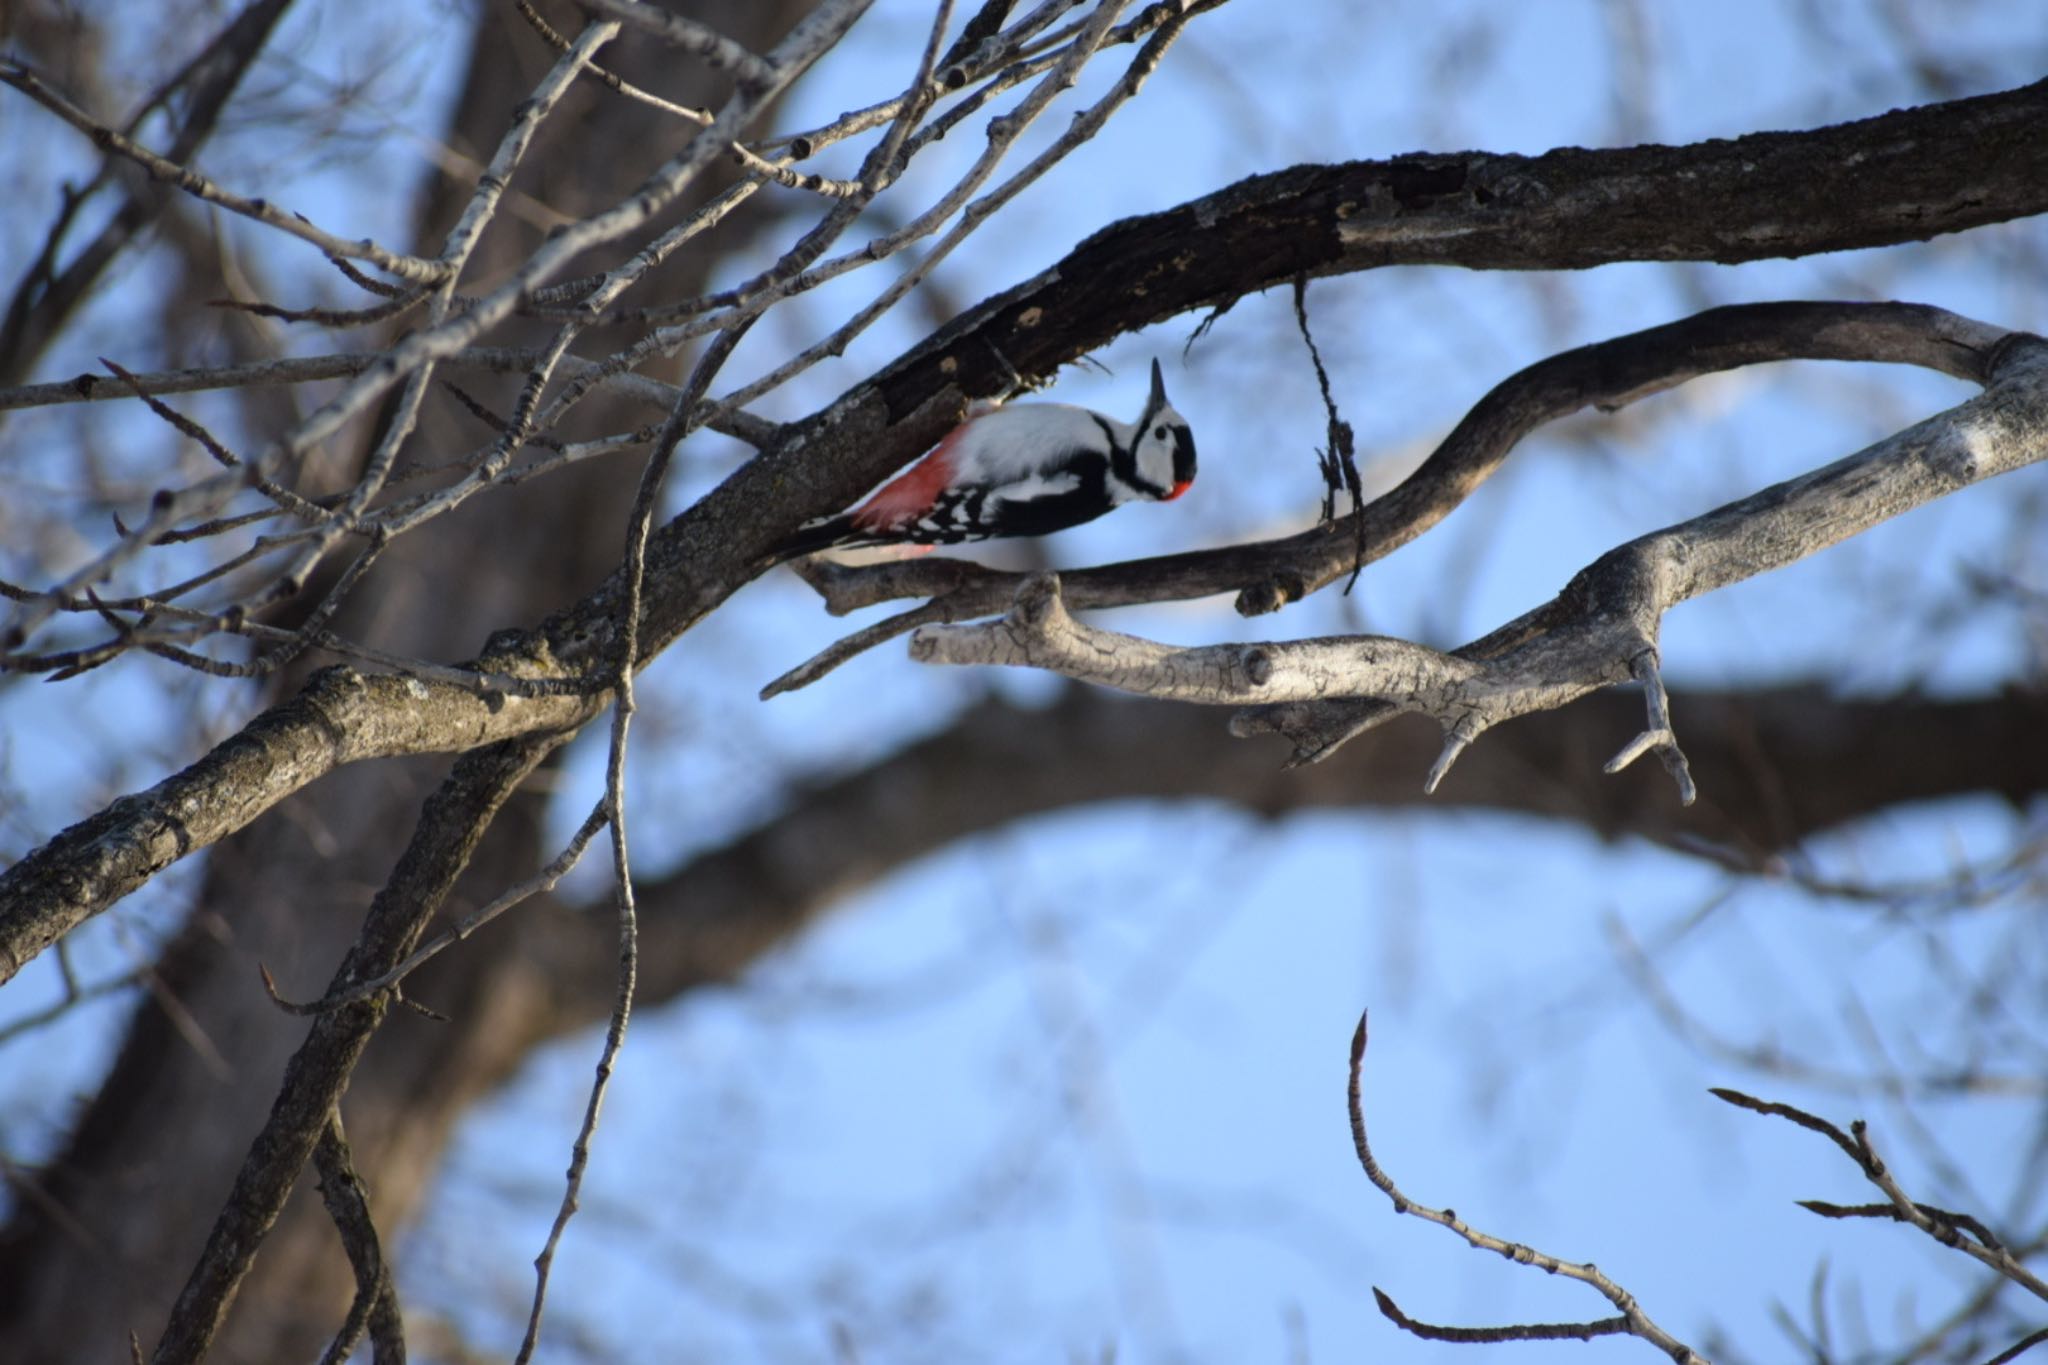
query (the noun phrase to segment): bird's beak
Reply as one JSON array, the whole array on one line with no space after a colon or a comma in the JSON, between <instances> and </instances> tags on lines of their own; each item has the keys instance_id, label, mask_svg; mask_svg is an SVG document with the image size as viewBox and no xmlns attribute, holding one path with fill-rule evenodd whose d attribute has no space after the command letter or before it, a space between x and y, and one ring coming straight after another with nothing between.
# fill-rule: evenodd
<instances>
[{"instance_id":1,"label":"bird's beak","mask_svg":"<svg viewBox=\"0 0 2048 1365\"><path fill-rule=\"evenodd\" d=\"M1147 406L1147 412L1156 412L1166 407L1168 403L1165 392L1161 367L1156 357L1151 365L1151 390Z\"/></svg>"}]
</instances>

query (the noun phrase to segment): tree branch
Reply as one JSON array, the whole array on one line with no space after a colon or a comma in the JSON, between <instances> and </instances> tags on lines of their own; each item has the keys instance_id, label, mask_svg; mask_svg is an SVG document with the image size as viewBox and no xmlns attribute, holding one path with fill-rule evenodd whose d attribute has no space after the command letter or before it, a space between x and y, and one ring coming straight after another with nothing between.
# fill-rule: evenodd
<instances>
[{"instance_id":1,"label":"tree branch","mask_svg":"<svg viewBox=\"0 0 2048 1365\"><path fill-rule=\"evenodd\" d=\"M1649 717L1645 730L1608 765L1612 772L1651 748L1659 749L1688 803L1693 789L1669 722L1655 656L1662 616L1678 603L1795 561L1946 493L2048 456L2048 344L2020 335L1996 352L1986 393L1831 465L1617 548L1581 572L1553 601L1452 654L1382 637L1347 637L1179 649L1084 625L1065 611L1055 576L1027 579L1009 616L980 626L923 626L912 636L911 656L930 663L1028 666L1142 695L1221 705L1257 705L1232 722L1237 735L1279 731L1294 741L1296 763L1319 759L1364 729L1411 710L1435 718L1447 739L1424 789L1432 791L1453 760L1479 735L1505 719L1563 705L1596 688L1634 679L1646 687Z\"/></svg>"},{"instance_id":2,"label":"tree branch","mask_svg":"<svg viewBox=\"0 0 2048 1365\"><path fill-rule=\"evenodd\" d=\"M1025 378L1040 376L1122 334L1192 310L1215 307L1295 279L1409 263L1485 269L1572 269L1625 260L1750 260L1910 241L2048 210L2048 148L2036 134L2048 112L2048 80L2010 92L1912 109L1807 132L1755 134L1738 140L1604 150L1559 149L1537 157L1417 154L1385 161L1303 166L1254 178L1163 213L1122 220L1085 240L1050 270L968 311L828 410L843 421L875 408L885 430L954 383L970 399L1005 391L998 351ZM811 517L838 511L922 451L888 445L831 468L784 472L795 481L760 540L763 549ZM1243 577L1201 593L1235 590Z\"/></svg>"},{"instance_id":3,"label":"tree branch","mask_svg":"<svg viewBox=\"0 0 2048 1365\"><path fill-rule=\"evenodd\" d=\"M20 276L0 323L0 381L24 374L114 260L158 215L169 195L131 187L118 207L89 243L75 251L60 272L55 261L65 236L91 191L69 193L35 262ZM176 119L176 131L167 147L170 161L188 162L212 134L231 95L263 49L290 0L253 0L196 56L158 90L126 124L131 133L147 112L161 108ZM114 165L110 154L92 184L103 183Z\"/></svg>"},{"instance_id":4,"label":"tree branch","mask_svg":"<svg viewBox=\"0 0 2048 1365\"><path fill-rule=\"evenodd\" d=\"M1846 1134L1832 1122L1789 1104L1762 1100L1731 1089L1715 1087L1709 1093L1735 1107L1784 1119L1830 1139L1859 1169L1865 1178L1887 1195L1886 1211L1899 1222L1909 1224L1936 1241L1972 1257L2040 1299L2048 1302L2048 1281L2023 1264L1974 1217L1955 1214L1910 1199L1874 1148L1864 1119L1854 1120ZM1801 1201L1813 1211L1827 1217L1868 1216L1869 1209L1845 1209L1815 1201Z\"/></svg>"},{"instance_id":5,"label":"tree branch","mask_svg":"<svg viewBox=\"0 0 2048 1365\"><path fill-rule=\"evenodd\" d=\"M1925 305L1895 303L1778 302L1727 306L1548 357L1510 376L1484 395L1423 463L1399 485L1349 516L1291 537L1080 570L1063 575L1062 591L1073 608L1095 608L1236 593L1239 613L1249 616L1277 610L1354 571L1359 562L1373 563L1432 529L1476 491L1523 438L1540 426L1592 407L1608 413L1697 377L1759 363L1819 359L1914 364L1982 384L1988 379L1989 357L2005 331ZM763 697L809 684L858 653L933 620L956 622L1003 611L1021 586L1023 577L956 560L934 558L852 567L806 564L802 571L835 615L898 597L932 597L919 614L872 626L768 684Z\"/></svg>"},{"instance_id":6,"label":"tree branch","mask_svg":"<svg viewBox=\"0 0 2048 1365\"><path fill-rule=\"evenodd\" d=\"M1913 239L2048 209L2048 147L2036 134L2048 106L2048 81L2016 91L1911 110L1808 133L1770 134L1688 147L1553 152L1533 159L1475 154L1300 168L1254 179L1163 214L1124 221L1086 240L1052 270L971 310L801 424L660 531L649 544L642 658L659 651L757 573L765 552L806 518L839 509L929 446L962 415L967 398L995 394L1007 383L997 351L1025 375L1041 375L1125 331L1309 274L1412 261L1503 268L1575 266L1622 259L1749 259ZM41 947L178 857L239 826L331 763L269 775L251 801L229 792L216 781L190 781L173 810L154 800L112 806L0 877L0 984ZM493 714L453 684L412 679L372 684L352 722L390 738L409 731L404 747L380 749L301 714L287 730L294 749L331 748L337 762L372 753L445 751L587 720L586 702L534 701ZM576 252L626 232L700 166L693 148L658 171L659 190L560 235L467 314L414 336L309 418L285 444L296 449L324 435L418 364L458 353ZM546 679L578 678L605 657L624 584L619 575L536 631L501 633L484 659L492 671ZM172 499L135 536L161 535L214 492L195 501ZM1208 569L1232 588L1252 580L1268 558ZM744 116L742 109L702 135L721 146ZM103 848L124 848L121 876L101 876ZM1128 601L1161 594L1137 575L1119 588ZM1346 528L1340 522L1327 549L1348 568ZM784 43L813 56L814 32ZM206 837L185 837L195 818L209 826ZM442 723L418 724L423 709Z\"/></svg>"},{"instance_id":7,"label":"tree branch","mask_svg":"<svg viewBox=\"0 0 2048 1365\"><path fill-rule=\"evenodd\" d=\"M585 683L570 683L556 696L518 699L415 677L365 679L346 670L328 670L329 684L360 704L343 723L331 724L307 695L269 711L193 766L139 798L128 798L69 830L0 876L0 986L47 944L166 866L242 826L286 795L335 766L361 757L467 749L507 738L573 730L599 712L607 697ZM820 54L862 6L838 0L815 11L777 47L780 74L776 84L733 99L721 116L658 174L662 194L648 192L582 226L590 242L606 240L653 212L707 162L719 142ZM502 633L480 670L561 683L605 664L627 581L616 572L600 590L535 633ZM643 662L751 576L739 565L708 578L686 570L674 535L657 536L647 560L651 620L643 628ZM391 356L303 424L291 439L304 440L339 423L344 409L382 391L405 367ZM551 266L575 247L563 232L529 263L529 282L503 285L491 296L501 313ZM482 306L412 337L419 363L433 363L436 347L423 340L458 323L480 323ZM185 511L183 497L161 499L150 520L157 534ZM858 425L841 428L820 445L863 437ZM280 745L303 762L279 763L268 751ZM935 419L906 422L909 432L942 427ZM149 539L147 526L123 543L138 546ZM699 585L676 602L675 591L689 580ZM198 485L204 503L218 480Z\"/></svg>"},{"instance_id":8,"label":"tree branch","mask_svg":"<svg viewBox=\"0 0 2048 1365\"><path fill-rule=\"evenodd\" d=\"M165 867L240 829L284 797L348 762L512 738L539 730L568 731L599 712L603 698L491 696L402 676L366 676L346 667L318 672L298 696L265 712L197 762L144 792L122 798L25 856L0 877L0 984L77 923L135 889Z\"/></svg>"},{"instance_id":9,"label":"tree branch","mask_svg":"<svg viewBox=\"0 0 2048 1365\"><path fill-rule=\"evenodd\" d=\"M322 1198L341 1238L358 1286L348 1316L322 1359L321 1365L344 1365L367 1328L372 1341L372 1365L403 1365L406 1358L402 1316L390 1270L369 1208L368 1193L354 1166L338 1109L330 1113L313 1153Z\"/></svg>"},{"instance_id":10,"label":"tree branch","mask_svg":"<svg viewBox=\"0 0 2048 1365\"><path fill-rule=\"evenodd\" d=\"M332 257L362 259L400 278L417 282L433 282L445 277L446 269L438 263L388 250L367 239L351 240L325 231L300 214L282 209L263 198L252 198L227 189L174 160L163 157L98 121L42 81L32 69L13 61L0 61L0 83L17 89L81 132L105 153L132 161L157 181L172 185L196 198L312 244Z\"/></svg>"},{"instance_id":11,"label":"tree branch","mask_svg":"<svg viewBox=\"0 0 2048 1365\"><path fill-rule=\"evenodd\" d=\"M391 1005L390 995L352 1003L315 1019L306 1039L289 1063L269 1118L255 1139L151 1357L154 1365L193 1363L206 1353L248 1268L322 1134L360 1055ZM373 901L358 940L337 970L327 993L340 994L357 981L385 973L405 958L455 882L499 806L563 737L541 736L514 740L466 754L440 789L427 802L410 843L387 884Z\"/></svg>"},{"instance_id":12,"label":"tree branch","mask_svg":"<svg viewBox=\"0 0 2048 1365\"><path fill-rule=\"evenodd\" d=\"M1398 1325L1426 1339L1468 1342L1493 1342L1511 1340L1589 1339L1595 1336L1625 1334L1645 1339L1678 1365L1710 1365L1705 1357L1658 1325L1642 1309L1635 1296L1592 1264L1566 1261L1526 1245L1504 1240L1470 1225L1449 1209L1440 1210L1420 1205L1404 1194L1378 1164L1368 1144L1361 1092L1361 1072L1368 1038L1366 1016L1362 1014L1351 1044L1348 1101L1356 1156L1367 1177L1389 1198L1397 1214L1410 1214L1451 1230L1476 1249L1492 1251L1519 1264L1528 1265L1591 1285L1619 1310L1620 1317L1573 1324L1523 1324L1474 1329L1448 1328L1412 1321L1376 1286L1373 1292L1383 1314Z\"/></svg>"},{"instance_id":13,"label":"tree branch","mask_svg":"<svg viewBox=\"0 0 2048 1365\"><path fill-rule=\"evenodd\" d=\"M642 884L642 998L655 1003L705 983L734 981L762 956L882 877L962 839L1047 813L1133 799L1208 801L1270 817L1305 810L1399 811L1420 801L1413 778L1438 749L1432 728L1407 720L1373 731L1325 764L1283 773L1263 745L1233 742L1203 709L1140 703L1097 689L1070 687L1052 707L1018 708L992 700L963 713L949 728L860 771L806 787L777 818L658 881ZM1579 826L1602 838L1638 837L1673 846L1707 843L1752 867L1773 860L1811 835L1892 807L1971 793L1991 793L2019 808L2048 788L2048 748L2030 742L2048 723L2048 700L2022 693L1972 700L1841 698L1817 687L1756 692L1676 694L1703 798L1685 811L1668 784L1630 777L1608 782L1583 760L1641 712L1637 700L1613 691L1503 727L1464 761L1433 800L1438 804L1530 814ZM611 1005L617 948L602 913L531 916L540 941L527 956L548 962L563 1005L546 1035L599 1022Z\"/></svg>"}]
</instances>

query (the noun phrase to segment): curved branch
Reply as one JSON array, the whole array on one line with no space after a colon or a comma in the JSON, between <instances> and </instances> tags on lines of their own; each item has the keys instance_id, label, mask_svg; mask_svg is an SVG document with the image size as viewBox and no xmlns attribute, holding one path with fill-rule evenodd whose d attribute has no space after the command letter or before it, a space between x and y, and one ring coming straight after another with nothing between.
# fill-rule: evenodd
<instances>
[{"instance_id":1,"label":"curved branch","mask_svg":"<svg viewBox=\"0 0 2048 1365\"><path fill-rule=\"evenodd\" d=\"M1347 1097L1356 1156L1367 1178L1388 1197L1396 1213L1415 1216L1451 1230L1475 1249L1494 1252L1509 1260L1590 1285L1618 1310L1619 1317L1569 1324L1520 1324L1489 1328L1451 1328L1416 1322L1405 1315L1384 1292L1374 1287L1375 1299L1383 1314L1398 1326L1426 1339L1475 1343L1520 1340L1588 1339L1602 1335L1631 1334L1649 1343L1678 1365L1710 1365L1706 1357L1675 1337L1649 1317L1633 1294L1593 1264L1567 1261L1524 1244L1509 1241L1470 1225L1449 1208L1439 1210L1420 1204L1407 1196L1379 1165L1368 1142L1361 1091L1361 1072L1368 1039L1367 1015L1362 1014L1351 1043Z\"/></svg>"},{"instance_id":2,"label":"curved branch","mask_svg":"<svg viewBox=\"0 0 2048 1365\"><path fill-rule=\"evenodd\" d=\"M1609 766L1610 772L1653 747L1660 751L1689 801L1692 783L1671 732L1655 662L1661 617L1680 602L1790 563L1963 486L2048 458L2048 343L2017 333L1991 355L1991 382L1985 393L1840 461L1612 550L1582 572L1551 602L1452 654L1377 636L1179 649L1075 622L1061 604L1058 579L1046 574L1027 580L1007 618L975 626L923 626L912 636L911 656L934 663L1022 665L1143 695L1222 705L1262 704L1233 722L1235 734L1277 731L1296 741L1296 762L1321 758L1358 732L1408 710L1430 715L1445 729L1446 745L1427 783L1432 790L1453 759L1481 733L1508 718L1561 706L1599 687L1636 678L1650 694L1648 727Z\"/></svg>"},{"instance_id":3,"label":"curved branch","mask_svg":"<svg viewBox=\"0 0 2048 1365\"><path fill-rule=\"evenodd\" d=\"M1299 168L1253 179L1166 213L1126 220L1084 241L1055 268L971 310L783 437L653 537L647 559L643 656L660 650L759 572L765 553L805 519L839 509L935 442L962 415L967 398L1000 392L1016 373L1038 376L1128 330L1309 274L1424 262L1486 268L1567 268L1623 259L1753 259L1910 240L2048 210L2048 81L2015 91L1913 109L1806 133L1776 133L1680 148L1566 149L1531 158L1469 153ZM194 846L174 834L161 861L132 863L129 877L96 877L98 844L141 841L163 812L147 801L134 810L117 803L0 879L0 984L38 949ZM419 335L316 412L292 440L306 442L381 395L413 361L454 354L579 249L621 234L652 210L636 200L557 238L454 327ZM501 634L486 657L495 671L555 679L576 677L607 657L625 582L618 575L534 632ZM442 751L577 721L582 705L540 705L484 737L453 724L420 728L410 752ZM457 701L442 716L474 715L448 683L405 680L386 715L361 714L359 722L396 731L400 712ZM242 802L216 782L188 791L193 807L234 806L212 838L240 826L304 779L280 773L260 801ZM663 166L661 189L679 186L722 141L713 136ZM1217 576L1236 588L1270 565L1253 556ZM191 510L178 503L154 515L142 534L157 534ZM1139 574L1121 592L1149 591Z\"/></svg>"},{"instance_id":4,"label":"curved branch","mask_svg":"<svg viewBox=\"0 0 2048 1365\"><path fill-rule=\"evenodd\" d=\"M1955 1213L1917 1202L1906 1194L1894 1174L1874 1149L1865 1119L1853 1120L1846 1135L1837 1125L1810 1112L1782 1102L1765 1101L1728 1088L1714 1087L1708 1092L1734 1107L1784 1119L1829 1138L1890 1201L1883 1205L1846 1208L1821 1201L1799 1200L1803 1206L1823 1217L1884 1216L1915 1227L1939 1243L1969 1255L2042 1300L2048 1301L2048 1280L2024 1264L1974 1216Z\"/></svg>"},{"instance_id":5,"label":"curved branch","mask_svg":"<svg viewBox=\"0 0 2048 1365\"><path fill-rule=\"evenodd\" d=\"M1298 167L1258 176L1162 213L1123 220L1088 238L1051 269L964 314L875 380L891 412L909 412L935 392L934 379L958 377L978 397L1002 391L1001 365L983 343L993 343L1023 377L1040 375L1121 333L1296 279L1402 264L1450 265L1478 269L1576 269L1627 260L1748 261L1914 241L2048 210L2048 147L2038 133L2048 114L2048 80L2012 91L1906 110L1810 131L1760 134L1675 147L1565 148L1530 157L1472 152ZM836 510L892 470L882 467L825 512Z\"/></svg>"},{"instance_id":6,"label":"curved branch","mask_svg":"<svg viewBox=\"0 0 2048 1365\"><path fill-rule=\"evenodd\" d=\"M1270 613L1353 571L1358 562L1374 563L1435 527L1499 468L1515 445L1540 426L1592 407L1608 413L1701 376L1759 363L1817 359L1912 364L1982 384L1988 377L1988 357L2006 331L1929 306L1899 303L1778 302L1727 306L1548 357L1508 377L1481 398L1424 462L1399 485L1346 518L1289 537L1081 570L1063 575L1063 593L1079 609L1237 593L1242 615ZM932 597L918 618L874 625L771 683L764 696L809 684L858 653L933 620L958 622L1005 610L1025 577L955 560L934 558L825 569L807 565L805 575L835 615L898 597Z\"/></svg>"},{"instance_id":7,"label":"curved branch","mask_svg":"<svg viewBox=\"0 0 2048 1365\"><path fill-rule=\"evenodd\" d=\"M642 888L642 1002L652 1004L707 982L727 982L863 888L959 840L1052 812L1128 800L1211 802L1270 817L1298 811L1399 811L1422 802L1413 778L1438 746L1431 728L1410 720L1375 730L1324 765L1281 772L1264 745L1233 742L1203 709L1138 703L1103 690L1070 687L1052 707L1019 708L994 699L965 712L949 728L863 769L808 788L776 819ZM1843 698L1815 686L1749 692L1677 692L1671 704L1687 725L1689 755L1704 794L1686 810L1668 785L1629 777L1608 781L1583 760L1642 714L1639 702L1617 690L1501 728L1468 756L1432 803L1527 814L1574 825L1604 839L1639 837L1670 846L1710 846L1734 865L1765 867L1812 835L1893 807L1985 793L2019 808L2048 789L2048 748L2030 741L2048 726L2048 699L2020 692L1969 700ZM561 1005L542 1027L548 1037L601 1021L611 1006L617 945L603 914L531 915L520 928L541 935L524 959L546 962Z\"/></svg>"}]
</instances>

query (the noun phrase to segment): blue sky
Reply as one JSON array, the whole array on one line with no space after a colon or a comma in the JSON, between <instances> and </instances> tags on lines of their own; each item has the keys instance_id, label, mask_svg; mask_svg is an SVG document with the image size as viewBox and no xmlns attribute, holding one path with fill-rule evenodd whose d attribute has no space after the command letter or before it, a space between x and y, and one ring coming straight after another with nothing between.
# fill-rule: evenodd
<instances>
[{"instance_id":1,"label":"blue sky","mask_svg":"<svg viewBox=\"0 0 2048 1365\"><path fill-rule=\"evenodd\" d=\"M1619 940L1651 945L1662 978L1690 1012L1730 1038L1864 1073L1878 1050L1946 1052L1965 1026L1924 945L1945 943L1962 975L2041 951L2039 916L2017 895L1967 914L1835 906L1784 884L1734 884L1697 860L1526 819L1433 811L1262 820L1212 803L1132 804L1067 812L953 847L876 885L741 984L639 1014L611 1094L584 1205L556 1266L548 1359L826 1359L837 1324L865 1359L1202 1361L1467 1359L1394 1334L1371 1306L1376 1284L1418 1317L1469 1324L1606 1316L1594 1293L1468 1250L1441 1230L1395 1216L1352 1161L1342 1099L1345 1048L1360 1008L1374 1009L1366 1095L1378 1156L1413 1197L1565 1258L1596 1260L1671 1331L1738 1361L1795 1358L1770 1305L1804 1319L1817 1264L1843 1344L1898 1341L1974 1285L1960 1259L1900 1229L1823 1224L1790 1200L1867 1197L1848 1164L1812 1135L1724 1108L1704 1088L1723 1083L1872 1122L1911 1190L2003 1218L2040 1099L1889 1102L1751 1074L1659 1025L1621 965ZM1197 22L1136 104L940 268L935 282L963 304L1015 283L1104 223L1302 160L1713 137L1855 117L1926 99L1872 5L1259 5L1243 0ZM1368 570L1358 590L1245 623L1222 602L1117 614L1116 627L1188 642L1366 628L1456 645L1546 598L1602 549L1853 450L1966 394L1940 376L1810 364L1721 378L1537 438L1441 529ZM1898 250L1729 268L1621 266L1566 277L1390 270L1312 287L1317 334L1377 487L1390 485L1493 382L1539 356L1732 300L1900 297L2038 331L2043 299L2012 275L2045 243L2025 224ZM632 779L636 841L651 875L775 812L795 781L877 758L986 692L1044 696L1043 680L926 670L886 647L801 694L759 704L758 685L850 628L781 574L750 588L652 668ZM1961 609L1966 566L2043 569L2038 468L1924 509L1801 565L1673 612L1663 645L1674 686L1826 679L1851 691L1981 692L2027 667L2021 620L2001 607ZM1311 520L1323 419L1283 295L1246 300L1183 358L1193 318L1119 341L1054 395L1121 413L1139 402L1152 355L1201 436L1202 483L1172 508L1137 508L1051 542L1057 564L1232 541ZM400 1247L409 1300L497 1350L513 1345L598 1046L594 1034L551 1047L463 1128L423 1223ZM245 712L247 695L143 663L90 684L0 690L13 762L60 788L7 820L17 848L134 782L91 753L141 739L167 764L199 743L176 719L193 696L216 727ZM1929 879L2041 833L2044 816L1968 799L1894 815L1816 842L1816 865L1842 878ZM32 1153L62 1118L45 1097L89 1086L120 1011L108 1006L0 1053L0 1147ZM884 0L780 120L798 128L874 97L909 66L928 8ZM2031 4L1952 5L1927 39L1971 94L2032 80L2048 47ZM373 97L365 139L387 171L419 153L388 133L447 97L453 48L423 43ZM775 365L881 286L864 271L757 329L728 372L732 387ZM777 397L771 416L805 413L917 340L930 320L906 309ZM309 4L282 49L310 66L363 67L381 29ZM346 187L346 157L290 187L335 231L383 231L394 215ZM113 971L158 932L175 885L79 937L81 963ZM1507 1361L1651 1358L1627 1340L1490 1348ZM142 282L129 274L49 374L82 369ZM563 832L589 807L603 755L587 744L563 784ZM709 439L678 463L678 502L722 474L731 451ZM1042 127L1049 137L1126 59L1112 51ZM974 148L967 134L906 191L916 205ZM78 741L91 697L121 701L120 725ZM2039 1049L2016 1027L2000 1063L2043 1075ZM55 987L49 970L15 985L0 1021ZM1945 1184L1924 1128L1969 1179ZM1629 43L1648 53L1647 79L1623 79Z\"/></svg>"}]
</instances>

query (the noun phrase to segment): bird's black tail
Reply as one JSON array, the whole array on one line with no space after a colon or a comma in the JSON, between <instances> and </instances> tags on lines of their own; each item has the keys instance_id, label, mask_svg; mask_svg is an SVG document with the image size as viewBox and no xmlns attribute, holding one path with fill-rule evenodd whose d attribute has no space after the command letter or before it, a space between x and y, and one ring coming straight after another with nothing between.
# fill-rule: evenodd
<instances>
[{"instance_id":1,"label":"bird's black tail","mask_svg":"<svg viewBox=\"0 0 2048 1365\"><path fill-rule=\"evenodd\" d=\"M768 552L765 558L766 568L840 545L856 538L851 513L807 523Z\"/></svg>"}]
</instances>

